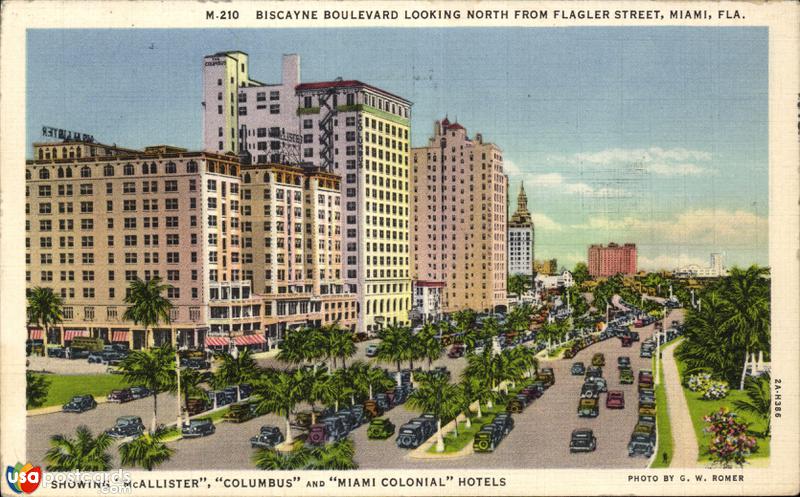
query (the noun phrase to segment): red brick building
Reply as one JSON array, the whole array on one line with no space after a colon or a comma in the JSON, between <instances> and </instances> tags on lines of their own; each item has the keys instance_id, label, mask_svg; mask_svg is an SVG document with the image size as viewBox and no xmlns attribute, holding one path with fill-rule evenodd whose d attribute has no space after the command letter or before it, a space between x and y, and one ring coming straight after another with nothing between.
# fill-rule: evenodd
<instances>
[{"instance_id":1,"label":"red brick building","mask_svg":"<svg viewBox=\"0 0 800 497\"><path fill-rule=\"evenodd\" d=\"M612 276L618 273L629 275L634 275L637 271L637 252L636 245L631 243L627 243L623 245L619 245L615 243L610 243L606 246L595 244L591 245L588 250L588 266L590 275L594 277L603 277Z\"/></svg>"}]
</instances>

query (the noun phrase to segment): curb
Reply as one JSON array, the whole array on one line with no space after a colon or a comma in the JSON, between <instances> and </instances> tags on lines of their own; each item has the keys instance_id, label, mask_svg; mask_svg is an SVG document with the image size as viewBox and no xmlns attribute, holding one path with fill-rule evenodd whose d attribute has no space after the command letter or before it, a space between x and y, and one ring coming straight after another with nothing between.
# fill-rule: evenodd
<instances>
[{"instance_id":1,"label":"curb","mask_svg":"<svg viewBox=\"0 0 800 497\"><path fill-rule=\"evenodd\" d=\"M50 414L61 412L63 406L59 405L54 406L50 406L41 408L33 409L26 411L26 417L36 416ZM108 403L107 398L99 398L95 400L98 405L101 404Z\"/></svg>"}]
</instances>

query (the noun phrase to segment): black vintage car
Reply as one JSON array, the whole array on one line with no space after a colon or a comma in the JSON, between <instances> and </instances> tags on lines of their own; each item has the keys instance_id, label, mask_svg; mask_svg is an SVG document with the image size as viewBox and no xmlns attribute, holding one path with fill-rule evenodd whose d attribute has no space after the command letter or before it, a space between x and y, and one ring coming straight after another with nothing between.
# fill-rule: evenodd
<instances>
[{"instance_id":1,"label":"black vintage car","mask_svg":"<svg viewBox=\"0 0 800 497\"><path fill-rule=\"evenodd\" d=\"M74 397L62 407L63 412L81 413L96 407L97 404L92 395L80 395Z\"/></svg>"},{"instance_id":2,"label":"black vintage car","mask_svg":"<svg viewBox=\"0 0 800 497\"><path fill-rule=\"evenodd\" d=\"M475 436L473 442L473 450L476 452L493 452L504 436L503 428L498 425L491 423L483 426L479 432Z\"/></svg>"},{"instance_id":3,"label":"black vintage car","mask_svg":"<svg viewBox=\"0 0 800 497\"><path fill-rule=\"evenodd\" d=\"M417 422L423 425L423 432L426 440L435 433L437 428L437 420L433 414L425 413L418 417L414 418L409 421L411 423Z\"/></svg>"},{"instance_id":4,"label":"black vintage car","mask_svg":"<svg viewBox=\"0 0 800 497\"><path fill-rule=\"evenodd\" d=\"M504 436L508 435L513 429L515 425L513 418L509 413L501 413L496 415L492 423L499 426L503 431Z\"/></svg>"},{"instance_id":5,"label":"black vintage car","mask_svg":"<svg viewBox=\"0 0 800 497\"><path fill-rule=\"evenodd\" d=\"M134 400L150 396L152 392L147 388L143 386L135 386L130 388L131 394Z\"/></svg>"},{"instance_id":6,"label":"black vintage car","mask_svg":"<svg viewBox=\"0 0 800 497\"><path fill-rule=\"evenodd\" d=\"M581 375L585 374L585 366L583 362L576 362L572 365L571 370L571 374L574 375Z\"/></svg>"},{"instance_id":7,"label":"black vintage car","mask_svg":"<svg viewBox=\"0 0 800 497\"><path fill-rule=\"evenodd\" d=\"M368 421L368 417L363 405L357 404L349 407L349 410L357 422L357 426L360 426Z\"/></svg>"},{"instance_id":8,"label":"black vintage car","mask_svg":"<svg viewBox=\"0 0 800 497\"><path fill-rule=\"evenodd\" d=\"M581 390L580 396L582 399L585 398L595 399L599 397L600 392L599 388L595 382L587 382L582 385Z\"/></svg>"},{"instance_id":9,"label":"black vintage car","mask_svg":"<svg viewBox=\"0 0 800 497\"><path fill-rule=\"evenodd\" d=\"M375 395L375 401L380 408L381 411L385 412L393 407L392 403L389 397L386 393L379 393Z\"/></svg>"},{"instance_id":10,"label":"black vintage car","mask_svg":"<svg viewBox=\"0 0 800 497\"><path fill-rule=\"evenodd\" d=\"M116 438L135 437L141 435L144 431L145 428L141 419L139 416L122 416L117 418L114 426L106 432L109 436Z\"/></svg>"},{"instance_id":11,"label":"black vintage car","mask_svg":"<svg viewBox=\"0 0 800 497\"><path fill-rule=\"evenodd\" d=\"M528 398L524 395L520 394L511 399L507 402L506 409L507 412L516 413L521 413L527 406L529 402Z\"/></svg>"},{"instance_id":12,"label":"black vintage car","mask_svg":"<svg viewBox=\"0 0 800 497\"><path fill-rule=\"evenodd\" d=\"M345 408L346 409L341 409L335 413L335 416L339 418L342 422L346 431L349 432L359 426L359 424L355 417L350 410Z\"/></svg>"},{"instance_id":13,"label":"black vintage car","mask_svg":"<svg viewBox=\"0 0 800 497\"><path fill-rule=\"evenodd\" d=\"M638 455L643 455L648 458L653 455L654 447L654 440L650 434L641 432L633 432L628 445L628 453L630 457Z\"/></svg>"},{"instance_id":14,"label":"black vintage car","mask_svg":"<svg viewBox=\"0 0 800 497\"><path fill-rule=\"evenodd\" d=\"M284 437L278 427L266 425L261 427L259 434L250 438L251 448L272 448L284 441Z\"/></svg>"},{"instance_id":15,"label":"black vintage car","mask_svg":"<svg viewBox=\"0 0 800 497\"><path fill-rule=\"evenodd\" d=\"M416 422L411 422L403 425L399 428L396 443L399 448L415 448L420 446L428 437L424 436L425 429L422 423Z\"/></svg>"},{"instance_id":16,"label":"black vintage car","mask_svg":"<svg viewBox=\"0 0 800 497\"><path fill-rule=\"evenodd\" d=\"M347 436L348 432L341 419L338 417L331 416L320 420L320 422L311 426L306 441L309 445L321 445L326 443L335 442L343 439Z\"/></svg>"},{"instance_id":17,"label":"black vintage car","mask_svg":"<svg viewBox=\"0 0 800 497\"><path fill-rule=\"evenodd\" d=\"M617 360L618 368L623 368L630 367L631 362L630 361L630 357L626 356L619 356Z\"/></svg>"},{"instance_id":18,"label":"black vintage car","mask_svg":"<svg viewBox=\"0 0 800 497\"><path fill-rule=\"evenodd\" d=\"M244 422L255 417L256 416L255 405L245 402L230 405L228 412L222 417L227 421L237 423Z\"/></svg>"},{"instance_id":19,"label":"black vintage car","mask_svg":"<svg viewBox=\"0 0 800 497\"><path fill-rule=\"evenodd\" d=\"M209 418L190 419L189 423L184 423L181 431L184 438L201 437L210 435L215 433L215 427L213 421Z\"/></svg>"},{"instance_id":20,"label":"black vintage car","mask_svg":"<svg viewBox=\"0 0 800 497\"><path fill-rule=\"evenodd\" d=\"M582 452L592 452L596 450L596 440L592 430L586 429L577 429L572 432L569 447L571 453Z\"/></svg>"},{"instance_id":21,"label":"black vintage car","mask_svg":"<svg viewBox=\"0 0 800 497\"><path fill-rule=\"evenodd\" d=\"M107 397L108 402L125 403L134 400L131 390L127 388L125 389L112 390Z\"/></svg>"}]
</instances>

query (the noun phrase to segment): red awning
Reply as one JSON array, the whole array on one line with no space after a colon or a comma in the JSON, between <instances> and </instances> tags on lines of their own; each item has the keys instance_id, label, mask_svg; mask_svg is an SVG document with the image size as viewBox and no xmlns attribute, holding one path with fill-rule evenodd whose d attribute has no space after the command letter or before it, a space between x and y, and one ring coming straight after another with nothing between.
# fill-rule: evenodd
<instances>
[{"instance_id":1,"label":"red awning","mask_svg":"<svg viewBox=\"0 0 800 497\"><path fill-rule=\"evenodd\" d=\"M29 338L32 340L42 340L43 338L43 329L33 328L29 330Z\"/></svg>"},{"instance_id":2,"label":"red awning","mask_svg":"<svg viewBox=\"0 0 800 497\"><path fill-rule=\"evenodd\" d=\"M222 337L206 337L205 342L205 347L221 347L228 346L229 342L228 338Z\"/></svg>"},{"instance_id":3,"label":"red awning","mask_svg":"<svg viewBox=\"0 0 800 497\"><path fill-rule=\"evenodd\" d=\"M74 338L79 336L82 337L89 337L89 330L64 330L64 341L70 341Z\"/></svg>"},{"instance_id":4,"label":"red awning","mask_svg":"<svg viewBox=\"0 0 800 497\"><path fill-rule=\"evenodd\" d=\"M263 336L256 334L251 335L247 335L239 336L235 338L235 344L238 346L251 345L262 344L267 343Z\"/></svg>"},{"instance_id":5,"label":"red awning","mask_svg":"<svg viewBox=\"0 0 800 497\"><path fill-rule=\"evenodd\" d=\"M127 342L129 341L128 336L128 331L113 331L112 336L112 341L115 342Z\"/></svg>"}]
</instances>

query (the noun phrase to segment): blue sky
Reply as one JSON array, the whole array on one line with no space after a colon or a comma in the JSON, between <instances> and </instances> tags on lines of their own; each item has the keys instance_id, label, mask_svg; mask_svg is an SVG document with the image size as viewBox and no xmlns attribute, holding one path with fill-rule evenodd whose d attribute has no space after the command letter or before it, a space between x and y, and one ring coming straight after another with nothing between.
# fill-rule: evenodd
<instances>
[{"instance_id":1,"label":"blue sky","mask_svg":"<svg viewBox=\"0 0 800 497\"><path fill-rule=\"evenodd\" d=\"M705 262L712 251L726 252L728 265L767 264L768 148L768 40L766 28L453 28L449 29L35 30L28 32L27 105L28 155L42 124L90 132L100 141L133 147L163 142L196 149L201 147L201 65L204 54L239 49L250 54L251 76L266 83L279 81L281 53L300 53L302 81L357 78L412 100L412 145L424 145L435 119L447 116L502 147L514 198L523 180L536 223L536 258L555 258L569 266L584 258L589 243L636 242L639 246L641 268L670 268L685 262Z\"/></svg>"}]
</instances>

